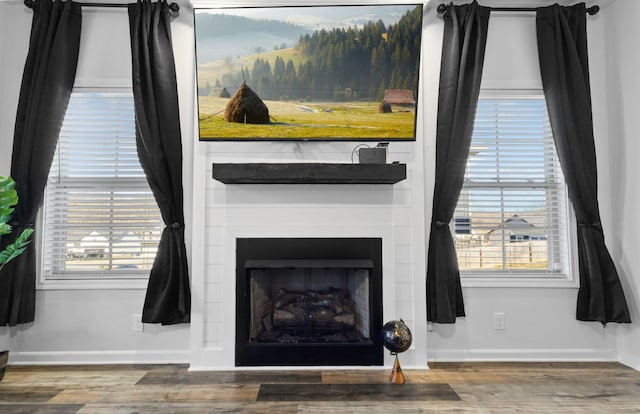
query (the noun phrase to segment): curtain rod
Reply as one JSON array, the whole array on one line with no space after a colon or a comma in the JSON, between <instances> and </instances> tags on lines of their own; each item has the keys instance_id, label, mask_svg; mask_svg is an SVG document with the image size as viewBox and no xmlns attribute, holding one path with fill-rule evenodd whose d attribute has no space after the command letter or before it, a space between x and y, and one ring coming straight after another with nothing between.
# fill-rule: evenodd
<instances>
[{"instance_id":1,"label":"curtain rod","mask_svg":"<svg viewBox=\"0 0 640 414\"><path fill-rule=\"evenodd\" d=\"M125 3L76 3L83 7L93 7L114 8L125 8L129 5ZM169 3L169 9L175 13L179 12L179 5L176 3ZM33 8L34 4L35 4L36 0L24 0L24 4L29 8Z\"/></svg>"},{"instance_id":2,"label":"curtain rod","mask_svg":"<svg viewBox=\"0 0 640 414\"><path fill-rule=\"evenodd\" d=\"M538 9L534 7L490 7L491 11L495 11L518 12L534 12ZM598 5L590 6L586 10L589 15L594 15L598 13L600 9ZM442 14L446 11L449 6L443 3L438 5L437 10L438 14Z\"/></svg>"}]
</instances>

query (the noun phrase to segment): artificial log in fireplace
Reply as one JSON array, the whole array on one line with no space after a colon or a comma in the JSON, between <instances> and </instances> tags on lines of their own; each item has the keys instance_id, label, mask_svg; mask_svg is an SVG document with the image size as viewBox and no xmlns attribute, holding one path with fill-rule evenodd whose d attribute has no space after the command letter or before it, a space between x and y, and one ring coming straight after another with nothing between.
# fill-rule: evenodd
<instances>
[{"instance_id":1,"label":"artificial log in fireplace","mask_svg":"<svg viewBox=\"0 0 640 414\"><path fill-rule=\"evenodd\" d=\"M379 332L382 322L382 241L375 238L339 238L335 239L303 238L277 239L237 239L236 362L237 366L301 365L308 366L355 365L383 365L383 352Z\"/></svg>"}]
</instances>

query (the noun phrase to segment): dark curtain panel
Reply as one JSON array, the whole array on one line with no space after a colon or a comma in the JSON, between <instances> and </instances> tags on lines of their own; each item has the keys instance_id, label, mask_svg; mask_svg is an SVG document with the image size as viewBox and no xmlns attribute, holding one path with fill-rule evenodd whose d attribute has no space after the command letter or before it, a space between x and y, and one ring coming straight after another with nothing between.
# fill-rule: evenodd
<instances>
[{"instance_id":1,"label":"dark curtain panel","mask_svg":"<svg viewBox=\"0 0 640 414\"><path fill-rule=\"evenodd\" d=\"M449 226L462 187L473 129L484 58L490 9L474 3L458 6L450 5L444 15L444 35L439 90L437 123L435 183L428 255L426 286L428 320L438 323L455 323L457 317L465 315L457 258L453 239Z\"/></svg>"},{"instance_id":2,"label":"dark curtain panel","mask_svg":"<svg viewBox=\"0 0 640 414\"><path fill-rule=\"evenodd\" d=\"M17 236L27 227L33 228L39 208L42 204L46 182L75 78L79 49L82 15L81 6L71 2L40 0L34 3L29 48L25 64L20 92L15 126L11 170L11 176L15 179L19 200L13 218L13 235ZM36 250L32 242L24 253L5 266L0 272L0 325L15 325L34 321L35 310ZM12 242L7 234L1 242L5 245Z\"/></svg>"},{"instance_id":3,"label":"dark curtain panel","mask_svg":"<svg viewBox=\"0 0 640 414\"><path fill-rule=\"evenodd\" d=\"M597 178L587 51L586 8L584 2L570 7L555 5L537 9L537 35L542 81L555 143L568 188L569 196L575 211L577 222L580 285L577 304L577 319L585 321L614 322L630 322L630 316L624 294L615 266L605 245L597 198Z\"/></svg>"},{"instance_id":4,"label":"dark curtain panel","mask_svg":"<svg viewBox=\"0 0 640 414\"><path fill-rule=\"evenodd\" d=\"M171 40L170 11L166 1L156 3L142 1L128 5L133 65L132 72L137 131L136 138L139 158L166 225L161 237L157 254L151 272L141 321L148 323L177 324L190 322L191 301L187 260L184 238L183 191L182 182L182 150L175 66Z\"/></svg>"}]
</instances>

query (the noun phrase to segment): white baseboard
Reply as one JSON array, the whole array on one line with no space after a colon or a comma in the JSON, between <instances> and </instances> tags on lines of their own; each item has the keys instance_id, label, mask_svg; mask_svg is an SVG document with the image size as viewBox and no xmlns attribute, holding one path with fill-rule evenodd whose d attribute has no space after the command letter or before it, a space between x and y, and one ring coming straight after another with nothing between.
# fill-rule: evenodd
<instances>
[{"instance_id":1,"label":"white baseboard","mask_svg":"<svg viewBox=\"0 0 640 414\"><path fill-rule=\"evenodd\" d=\"M603 361L610 362L619 360L617 353L613 350L609 349L499 349L478 349L456 350L446 349L438 350L430 349L428 352L428 360L431 362L462 362L466 361L483 362L577 362L588 362Z\"/></svg>"},{"instance_id":2,"label":"white baseboard","mask_svg":"<svg viewBox=\"0 0 640 414\"><path fill-rule=\"evenodd\" d=\"M640 371L640 358L627 354L620 355L609 349L596 350L592 349L527 349L517 350L509 349L435 350L431 349L428 353L428 361L433 362L463 362L468 361L485 362L573 362L616 361ZM9 365L88 365L111 364L191 364L190 355L188 350L160 351L76 351L54 352L10 352ZM227 370L236 368L224 366L190 366L191 371ZM418 367L402 366L406 369L425 369L425 366ZM366 369L384 369L388 367L377 366ZM311 369L306 367L302 369Z\"/></svg>"},{"instance_id":3,"label":"white baseboard","mask_svg":"<svg viewBox=\"0 0 640 414\"><path fill-rule=\"evenodd\" d=\"M638 371L640 371L640 357L630 355L626 353L623 353L619 355L619 362L632 368Z\"/></svg>"},{"instance_id":4,"label":"white baseboard","mask_svg":"<svg viewBox=\"0 0 640 414\"><path fill-rule=\"evenodd\" d=\"M75 351L53 352L10 352L9 359L9 365L93 365L116 364L187 364L190 362L189 351L183 350L143 351L129 350L131 351Z\"/></svg>"}]
</instances>

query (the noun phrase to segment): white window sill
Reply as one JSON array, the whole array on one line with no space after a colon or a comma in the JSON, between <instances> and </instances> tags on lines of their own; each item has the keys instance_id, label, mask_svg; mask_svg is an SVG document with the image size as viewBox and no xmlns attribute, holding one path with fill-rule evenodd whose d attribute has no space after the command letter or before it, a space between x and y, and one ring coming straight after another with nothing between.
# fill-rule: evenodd
<instances>
[{"instance_id":1,"label":"white window sill","mask_svg":"<svg viewBox=\"0 0 640 414\"><path fill-rule=\"evenodd\" d=\"M36 287L37 290L131 290L146 289L148 284L148 278L134 278L130 277L126 278L94 278L82 277L84 278L64 279L57 279L39 280Z\"/></svg>"},{"instance_id":2,"label":"white window sill","mask_svg":"<svg viewBox=\"0 0 640 414\"><path fill-rule=\"evenodd\" d=\"M512 275L501 275L493 274L479 275L477 274L472 276L461 275L461 284L463 288L572 288L577 289L579 286L579 282L576 277L570 277L566 275L551 276L547 275L533 274L525 276L521 275L514 276Z\"/></svg>"}]
</instances>

